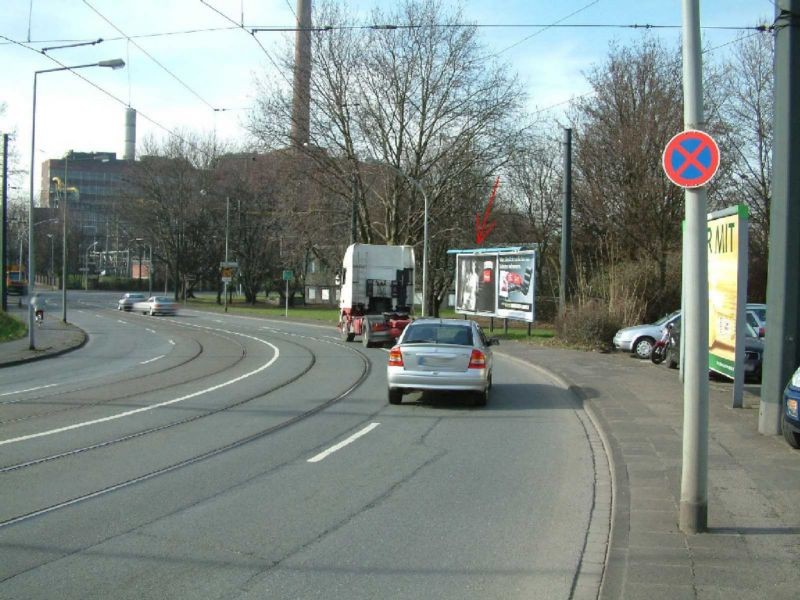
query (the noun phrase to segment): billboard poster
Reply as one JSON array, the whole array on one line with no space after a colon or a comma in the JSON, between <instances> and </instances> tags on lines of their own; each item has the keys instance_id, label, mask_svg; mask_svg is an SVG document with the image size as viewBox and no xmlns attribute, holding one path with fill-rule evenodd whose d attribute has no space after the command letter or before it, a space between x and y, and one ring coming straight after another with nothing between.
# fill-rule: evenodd
<instances>
[{"instance_id":1,"label":"billboard poster","mask_svg":"<svg viewBox=\"0 0 800 600\"><path fill-rule=\"evenodd\" d=\"M743 345L744 339L737 339L737 331L744 336L744 309L746 284L747 248L746 244L747 206L741 205L735 213L709 219L707 233L709 308L709 369L730 378L734 378L737 361L737 342Z\"/></svg>"},{"instance_id":2,"label":"billboard poster","mask_svg":"<svg viewBox=\"0 0 800 600\"><path fill-rule=\"evenodd\" d=\"M477 255L457 255L456 300L456 311L460 312L493 316L496 309L497 255Z\"/></svg>"},{"instance_id":3,"label":"billboard poster","mask_svg":"<svg viewBox=\"0 0 800 600\"><path fill-rule=\"evenodd\" d=\"M533 322L534 318L534 287L535 253L531 251L511 254L498 254L498 295L496 316L503 318L508 318Z\"/></svg>"},{"instance_id":4,"label":"billboard poster","mask_svg":"<svg viewBox=\"0 0 800 600\"><path fill-rule=\"evenodd\" d=\"M456 258L456 296L455 308L457 313L514 319L532 322L534 317L534 293L535 251L530 251L489 253L458 254Z\"/></svg>"}]
</instances>

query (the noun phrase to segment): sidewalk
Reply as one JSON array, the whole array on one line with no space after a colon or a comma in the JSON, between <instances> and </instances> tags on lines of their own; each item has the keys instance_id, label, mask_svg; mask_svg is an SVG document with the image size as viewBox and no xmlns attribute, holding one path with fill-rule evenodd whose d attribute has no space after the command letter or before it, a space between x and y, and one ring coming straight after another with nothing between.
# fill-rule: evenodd
<instances>
[{"instance_id":1,"label":"sidewalk","mask_svg":"<svg viewBox=\"0 0 800 600\"><path fill-rule=\"evenodd\" d=\"M0 368L19 364L30 361L57 356L83 346L87 340L86 332L71 324L63 324L60 312L47 314L43 323L35 328L34 338L36 349L30 351L28 335L20 339L8 342L0 343ZM17 304L9 301L8 313L26 323L28 318L26 303L21 309Z\"/></svg>"},{"instance_id":2,"label":"sidewalk","mask_svg":"<svg viewBox=\"0 0 800 600\"><path fill-rule=\"evenodd\" d=\"M682 388L677 371L620 353L602 354L503 342L496 352L512 355L552 372L565 381L595 419L607 437L612 468L614 507L610 547L601 597L632 599L732 598L743 599L792 599L800 597L798 566L800 555L800 454L788 446L781 436L763 436L757 432L760 386L745 386L744 409L731 409L731 384L709 381L708 533L685 536L678 528L682 454Z\"/></svg>"},{"instance_id":3,"label":"sidewalk","mask_svg":"<svg viewBox=\"0 0 800 600\"><path fill-rule=\"evenodd\" d=\"M682 387L676 371L620 353L604 354L505 342L496 351L531 363L553 373L567 384L604 432L612 465L614 508L609 554L601 596L605 599L764 599L794 599L800 597L800 581L797 576L800 557L800 452L791 449L780 436L763 436L757 432L759 396L759 386L745 386L744 409L731 409L731 384L711 381L709 385L709 422L708 533L685 536L678 528L682 450ZM52 356L80 347L86 340L85 332L51 315L35 333L37 350L29 351L27 338L0 344L0 367ZM18 317L25 314L15 306L11 308Z\"/></svg>"}]
</instances>

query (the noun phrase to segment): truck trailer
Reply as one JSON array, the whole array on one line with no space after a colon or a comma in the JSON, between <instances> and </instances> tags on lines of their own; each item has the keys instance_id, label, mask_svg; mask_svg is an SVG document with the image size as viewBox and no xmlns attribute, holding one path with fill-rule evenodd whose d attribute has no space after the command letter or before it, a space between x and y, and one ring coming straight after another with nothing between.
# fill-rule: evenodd
<instances>
[{"instance_id":1,"label":"truck trailer","mask_svg":"<svg viewBox=\"0 0 800 600\"><path fill-rule=\"evenodd\" d=\"M352 244L346 249L341 270L338 276L341 288L340 297L340 318L338 327L342 341L351 342L359 334L365 347L395 341L411 320L411 312L414 296L414 251L412 246L401 245L395 246L364 244Z\"/></svg>"}]
</instances>

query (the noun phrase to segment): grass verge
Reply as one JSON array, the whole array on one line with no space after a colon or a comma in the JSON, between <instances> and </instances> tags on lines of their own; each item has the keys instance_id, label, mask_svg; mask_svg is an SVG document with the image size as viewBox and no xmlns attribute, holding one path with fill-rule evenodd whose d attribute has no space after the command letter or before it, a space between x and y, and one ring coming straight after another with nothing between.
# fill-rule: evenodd
<instances>
[{"instance_id":1,"label":"grass verge","mask_svg":"<svg viewBox=\"0 0 800 600\"><path fill-rule=\"evenodd\" d=\"M555 328L547 324L540 324L536 327L532 327L530 337L528 334L527 323L509 320L507 333L504 329L502 319L494 319L494 331L490 331L491 323L489 318L479 317L475 319L481 326L488 336L508 340L533 343L539 343L550 340L555 337ZM312 307L301 306L288 308L288 319L293 320L312 321L329 324L335 327L338 322L339 312L336 307ZM284 318L286 314L285 308L262 302L251 305L239 300L234 299L228 306L228 313L233 314L257 317ZM215 312L224 312L224 306L216 304L216 295L201 295L188 301L187 307ZM452 309L441 311L440 316L444 318L464 318Z\"/></svg>"},{"instance_id":2,"label":"grass verge","mask_svg":"<svg viewBox=\"0 0 800 600\"><path fill-rule=\"evenodd\" d=\"M10 341L24 337L27 332L27 328L22 322L5 312L0 312L0 342L5 342Z\"/></svg>"}]
</instances>

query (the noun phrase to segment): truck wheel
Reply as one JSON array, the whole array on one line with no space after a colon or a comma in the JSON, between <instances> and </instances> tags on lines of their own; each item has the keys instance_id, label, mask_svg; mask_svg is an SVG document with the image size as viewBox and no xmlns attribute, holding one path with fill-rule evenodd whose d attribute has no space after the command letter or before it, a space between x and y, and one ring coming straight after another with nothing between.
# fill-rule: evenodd
<instances>
[{"instance_id":1,"label":"truck wheel","mask_svg":"<svg viewBox=\"0 0 800 600\"><path fill-rule=\"evenodd\" d=\"M388 393L388 399L390 404L397 405L401 404L402 400L402 394L401 390L389 388Z\"/></svg>"},{"instance_id":2,"label":"truck wheel","mask_svg":"<svg viewBox=\"0 0 800 600\"><path fill-rule=\"evenodd\" d=\"M350 322L345 321L341 326L341 330L340 336L341 340L345 342L350 342L354 340L355 334L350 332Z\"/></svg>"},{"instance_id":3,"label":"truck wheel","mask_svg":"<svg viewBox=\"0 0 800 600\"><path fill-rule=\"evenodd\" d=\"M370 339L370 323L368 318L364 318L362 322L362 342L364 347L369 348L373 345Z\"/></svg>"}]
</instances>

